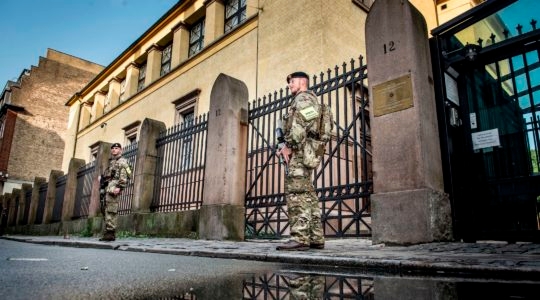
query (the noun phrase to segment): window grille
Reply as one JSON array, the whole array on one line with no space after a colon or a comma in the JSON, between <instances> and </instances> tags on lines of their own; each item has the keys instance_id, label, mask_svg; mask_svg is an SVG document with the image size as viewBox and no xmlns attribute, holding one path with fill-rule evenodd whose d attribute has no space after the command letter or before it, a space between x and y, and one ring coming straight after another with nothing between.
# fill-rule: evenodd
<instances>
[{"instance_id":1,"label":"window grille","mask_svg":"<svg viewBox=\"0 0 540 300\"><path fill-rule=\"evenodd\" d=\"M171 57L172 47L172 43L170 43L164 48L162 52L161 63L160 76L162 76L170 72L171 68Z\"/></svg>"},{"instance_id":2,"label":"window grille","mask_svg":"<svg viewBox=\"0 0 540 300\"><path fill-rule=\"evenodd\" d=\"M246 20L246 0L227 0L225 8L225 33L229 32L241 23Z\"/></svg>"},{"instance_id":3,"label":"window grille","mask_svg":"<svg viewBox=\"0 0 540 300\"><path fill-rule=\"evenodd\" d=\"M190 31L189 56L190 57L196 54L201 51L204 46L204 36L205 20L204 18L199 21L193 25Z\"/></svg>"},{"instance_id":4,"label":"window grille","mask_svg":"<svg viewBox=\"0 0 540 300\"><path fill-rule=\"evenodd\" d=\"M188 170L192 168L193 146L193 139L192 135L187 135L182 141L183 145L181 154L182 164L182 170ZM181 126L184 128L188 128L194 126L194 113L193 111L183 114L183 122Z\"/></svg>"}]
</instances>

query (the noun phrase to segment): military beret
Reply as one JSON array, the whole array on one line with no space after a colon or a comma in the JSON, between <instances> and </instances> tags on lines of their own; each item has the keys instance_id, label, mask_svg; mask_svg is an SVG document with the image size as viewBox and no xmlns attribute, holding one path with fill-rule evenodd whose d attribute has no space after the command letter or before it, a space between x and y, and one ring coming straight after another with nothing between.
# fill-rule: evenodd
<instances>
[{"instance_id":1,"label":"military beret","mask_svg":"<svg viewBox=\"0 0 540 300\"><path fill-rule=\"evenodd\" d=\"M118 148L122 148L120 143L114 143L111 145L111 149L117 147Z\"/></svg>"},{"instance_id":2,"label":"military beret","mask_svg":"<svg viewBox=\"0 0 540 300\"><path fill-rule=\"evenodd\" d=\"M299 72L294 72L288 75L287 78L287 83L289 83L290 79L295 78L304 78L309 80L309 76L305 72L297 71Z\"/></svg>"}]
</instances>

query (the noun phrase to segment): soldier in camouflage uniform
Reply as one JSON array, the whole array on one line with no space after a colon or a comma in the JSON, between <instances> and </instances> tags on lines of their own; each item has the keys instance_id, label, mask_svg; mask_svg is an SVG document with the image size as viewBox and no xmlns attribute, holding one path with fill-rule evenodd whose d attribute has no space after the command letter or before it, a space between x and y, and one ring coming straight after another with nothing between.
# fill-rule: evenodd
<instances>
[{"instance_id":1,"label":"soldier in camouflage uniform","mask_svg":"<svg viewBox=\"0 0 540 300\"><path fill-rule=\"evenodd\" d=\"M126 186L128 180L131 175L131 168L128 162L122 155L122 147L118 142L111 145L111 157L109 160L109 165L102 176L105 176L108 182L106 189L106 197L104 221L104 236L99 240L106 241L115 241L115 234L117 223L117 215L119 203L119 199L118 198L122 191Z\"/></svg>"},{"instance_id":2,"label":"soldier in camouflage uniform","mask_svg":"<svg viewBox=\"0 0 540 300\"><path fill-rule=\"evenodd\" d=\"M313 92L307 89L309 80L308 74L301 72L295 72L286 77L291 92L294 97L287 113L283 118L282 122L285 144L277 153L289 167L285 180L285 190L288 212L291 238L288 242L277 247L277 250L303 251L311 248L323 250L325 242L321 222L321 213L311 177L314 168L316 168L320 161L315 161L313 156L307 157L305 149L307 142L312 140L308 129L319 119L320 112L317 97Z\"/></svg>"}]
</instances>

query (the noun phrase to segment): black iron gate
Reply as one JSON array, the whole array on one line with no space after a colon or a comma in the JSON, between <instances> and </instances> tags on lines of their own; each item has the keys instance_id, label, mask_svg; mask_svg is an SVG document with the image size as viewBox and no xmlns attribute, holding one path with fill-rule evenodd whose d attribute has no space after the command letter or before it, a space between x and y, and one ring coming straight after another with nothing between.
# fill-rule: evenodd
<instances>
[{"instance_id":1,"label":"black iron gate","mask_svg":"<svg viewBox=\"0 0 540 300\"><path fill-rule=\"evenodd\" d=\"M333 137L328 144L322 163L313 173L313 179L322 211L322 219L325 236L334 237L371 237L370 195L372 190L371 157L371 146L369 124L369 103L364 83L367 76L366 66L360 56L359 66L355 60L334 69L313 77L313 83L310 88L317 94L321 102L329 104L334 114L335 126ZM292 99L287 88L249 104L249 116L246 201L246 236L253 238L278 238L289 235L288 220L284 193L284 171L275 154L275 125L285 112Z\"/></svg>"},{"instance_id":2,"label":"black iron gate","mask_svg":"<svg viewBox=\"0 0 540 300\"><path fill-rule=\"evenodd\" d=\"M445 172L445 188L452 198L454 226L457 237L466 240L490 239L511 241L526 240L540 241L539 207L540 195L540 170L539 159L540 137L540 30L536 28L536 18L540 16L540 12L528 10L526 1L493 1L480 6L469 15L462 16L433 31L435 37L432 41L435 66L435 77L440 83L438 87L439 100L438 104Z\"/></svg>"}]
</instances>

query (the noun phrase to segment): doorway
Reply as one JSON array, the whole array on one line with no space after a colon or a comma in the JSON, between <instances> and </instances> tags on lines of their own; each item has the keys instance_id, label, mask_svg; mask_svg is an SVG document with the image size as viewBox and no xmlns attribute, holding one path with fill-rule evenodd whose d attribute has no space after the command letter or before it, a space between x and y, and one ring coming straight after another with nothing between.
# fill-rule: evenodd
<instances>
[{"instance_id":1,"label":"doorway","mask_svg":"<svg viewBox=\"0 0 540 300\"><path fill-rule=\"evenodd\" d=\"M455 28L448 28L432 39L435 81L440 84L436 87L445 179L445 189L452 199L454 229L456 238L468 241L484 240L525 241L540 241L540 224L539 220L540 202L540 32L534 25L526 32L523 26L514 35L510 34L509 14L504 14L512 5L506 7L482 6L464 22L457 22ZM485 34L494 29L504 29L500 35L490 34L487 39Z\"/></svg>"}]
</instances>

